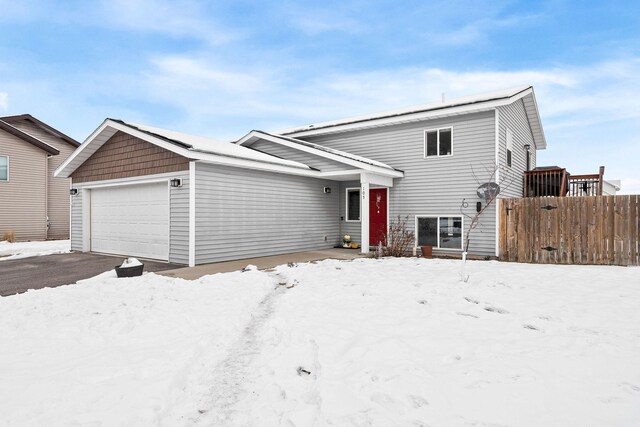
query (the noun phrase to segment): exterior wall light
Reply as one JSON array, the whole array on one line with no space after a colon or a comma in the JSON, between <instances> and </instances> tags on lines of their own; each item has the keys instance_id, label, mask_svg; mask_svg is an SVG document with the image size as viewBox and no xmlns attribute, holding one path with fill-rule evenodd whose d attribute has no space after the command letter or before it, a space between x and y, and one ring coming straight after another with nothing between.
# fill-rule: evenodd
<instances>
[{"instance_id":1,"label":"exterior wall light","mask_svg":"<svg viewBox=\"0 0 640 427\"><path fill-rule=\"evenodd\" d=\"M524 149L527 151L529 151L530 147L530 144L524 144Z\"/></svg>"},{"instance_id":2,"label":"exterior wall light","mask_svg":"<svg viewBox=\"0 0 640 427\"><path fill-rule=\"evenodd\" d=\"M171 179L170 182L171 187L175 188L182 187L182 179L178 178L173 178L175 179Z\"/></svg>"},{"instance_id":3,"label":"exterior wall light","mask_svg":"<svg viewBox=\"0 0 640 427\"><path fill-rule=\"evenodd\" d=\"M78 189L76 188L72 188L69 190L69 194L72 196L74 196L78 194Z\"/></svg>"},{"instance_id":4,"label":"exterior wall light","mask_svg":"<svg viewBox=\"0 0 640 427\"><path fill-rule=\"evenodd\" d=\"M323 187L323 192L326 194L330 194L331 192L331 188L329 187Z\"/></svg>"}]
</instances>

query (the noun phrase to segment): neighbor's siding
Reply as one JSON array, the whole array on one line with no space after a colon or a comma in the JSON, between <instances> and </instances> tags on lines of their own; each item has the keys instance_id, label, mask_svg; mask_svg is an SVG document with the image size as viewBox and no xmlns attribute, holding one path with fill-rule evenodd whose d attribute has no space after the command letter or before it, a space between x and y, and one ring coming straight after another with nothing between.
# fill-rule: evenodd
<instances>
[{"instance_id":1,"label":"neighbor's siding","mask_svg":"<svg viewBox=\"0 0 640 427\"><path fill-rule=\"evenodd\" d=\"M0 155L9 156L9 182L0 181L0 240L5 232L13 231L17 241L38 240L44 240L46 236L46 195L47 153L31 144L0 129Z\"/></svg>"},{"instance_id":2,"label":"neighbor's siding","mask_svg":"<svg viewBox=\"0 0 640 427\"><path fill-rule=\"evenodd\" d=\"M323 194L323 187L336 187L335 182L303 177L200 163L196 163L196 264L254 257L333 247L339 240L338 192Z\"/></svg>"},{"instance_id":3,"label":"neighbor's siding","mask_svg":"<svg viewBox=\"0 0 640 427\"><path fill-rule=\"evenodd\" d=\"M75 148L63 141L53 144L60 152L60 154L49 158L48 163L48 216L49 226L47 238L52 239L68 239L70 231L70 200L69 191L71 184L71 178L54 177L52 173L69 157Z\"/></svg>"},{"instance_id":4,"label":"neighbor's siding","mask_svg":"<svg viewBox=\"0 0 640 427\"><path fill-rule=\"evenodd\" d=\"M170 237L169 248L169 263L188 264L189 207L189 171L185 171L166 175L155 175L111 181L73 184L73 187L79 189L78 194L71 197L71 250L82 251L83 226L82 221L83 203L91 203L83 199L82 189L98 184L115 183L113 182L137 184L142 180L160 178L168 180L172 178L182 178L184 186L177 188L170 188L170 210L169 233Z\"/></svg>"},{"instance_id":5,"label":"neighbor's siding","mask_svg":"<svg viewBox=\"0 0 640 427\"><path fill-rule=\"evenodd\" d=\"M189 159L125 133L119 131L114 135L75 171L71 175L74 183L117 179L188 170L189 166Z\"/></svg>"},{"instance_id":6,"label":"neighbor's siding","mask_svg":"<svg viewBox=\"0 0 640 427\"><path fill-rule=\"evenodd\" d=\"M498 107L499 133L499 156L500 164L504 166L502 172L506 175L503 177L504 185L504 190L501 195L503 197L523 197L523 179L526 168L526 152L524 148L525 143L530 145L531 159L531 169L536 168L536 150L523 102L521 99L509 105ZM512 164L511 168L506 167L506 133L507 127L513 134Z\"/></svg>"},{"instance_id":7,"label":"neighbor's siding","mask_svg":"<svg viewBox=\"0 0 640 427\"><path fill-rule=\"evenodd\" d=\"M324 172L349 169L353 169L355 168L346 164L327 159L316 155L284 146L268 141L261 140L254 143L249 147L287 160L296 161L304 164Z\"/></svg>"},{"instance_id":8,"label":"neighbor's siding","mask_svg":"<svg viewBox=\"0 0 640 427\"><path fill-rule=\"evenodd\" d=\"M49 157L48 163L47 194L47 213L49 226L46 237L49 239L68 239L70 234L69 226L70 222L70 205L69 190L71 183L71 179L52 176L59 165L63 163L76 148L52 133L40 127L27 119L21 120L12 120L11 125L51 145L60 151L59 155Z\"/></svg>"},{"instance_id":9,"label":"neighbor's siding","mask_svg":"<svg viewBox=\"0 0 640 427\"><path fill-rule=\"evenodd\" d=\"M476 190L479 184L486 181L495 163L495 117L493 111L481 113L368 129L304 138L309 141L380 161L405 172L404 178L394 180L394 187L390 189L390 219L407 216L410 227L414 227L416 215L435 216L459 216L463 198L470 204L464 211L470 215L475 214ZM471 240L470 253L480 255L494 255L496 249L495 205L483 213L480 226L475 230ZM423 158L424 142L424 130L443 127L453 127L453 156ZM352 226L342 220L340 230L354 232ZM341 205L341 216L344 216L344 209ZM469 222L464 217L464 227Z\"/></svg>"}]
</instances>

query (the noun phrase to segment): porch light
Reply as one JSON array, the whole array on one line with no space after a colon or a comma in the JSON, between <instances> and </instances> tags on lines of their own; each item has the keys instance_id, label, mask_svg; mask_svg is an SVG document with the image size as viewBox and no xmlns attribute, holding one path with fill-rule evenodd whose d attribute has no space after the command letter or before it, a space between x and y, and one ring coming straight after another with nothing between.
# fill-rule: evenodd
<instances>
[{"instance_id":1,"label":"porch light","mask_svg":"<svg viewBox=\"0 0 640 427\"><path fill-rule=\"evenodd\" d=\"M178 178L173 178L175 179L171 179L170 182L171 187L176 188L181 187L182 185L182 179Z\"/></svg>"},{"instance_id":2,"label":"porch light","mask_svg":"<svg viewBox=\"0 0 640 427\"><path fill-rule=\"evenodd\" d=\"M331 192L331 188L329 187L323 187L323 192L326 194L330 194Z\"/></svg>"},{"instance_id":3,"label":"porch light","mask_svg":"<svg viewBox=\"0 0 640 427\"><path fill-rule=\"evenodd\" d=\"M524 144L524 147L525 151L529 151L530 147L530 144Z\"/></svg>"},{"instance_id":4,"label":"porch light","mask_svg":"<svg viewBox=\"0 0 640 427\"><path fill-rule=\"evenodd\" d=\"M76 188L72 188L69 190L69 194L72 196L77 195L78 193L78 189Z\"/></svg>"}]
</instances>

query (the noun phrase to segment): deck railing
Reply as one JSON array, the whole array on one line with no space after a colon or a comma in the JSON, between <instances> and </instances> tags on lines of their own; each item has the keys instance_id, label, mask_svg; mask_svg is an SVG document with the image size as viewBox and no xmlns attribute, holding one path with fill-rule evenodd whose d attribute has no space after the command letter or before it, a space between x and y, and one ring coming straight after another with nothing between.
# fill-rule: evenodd
<instances>
[{"instance_id":1,"label":"deck railing","mask_svg":"<svg viewBox=\"0 0 640 427\"><path fill-rule=\"evenodd\" d=\"M524 197L561 197L566 194L568 179L568 174L566 169L557 168L559 169L524 171Z\"/></svg>"},{"instance_id":2,"label":"deck railing","mask_svg":"<svg viewBox=\"0 0 640 427\"><path fill-rule=\"evenodd\" d=\"M604 166L600 166L599 174L572 175L562 168L546 170L536 170L524 172L524 178L523 197L550 197L581 196L591 196L602 195L603 184Z\"/></svg>"}]
</instances>

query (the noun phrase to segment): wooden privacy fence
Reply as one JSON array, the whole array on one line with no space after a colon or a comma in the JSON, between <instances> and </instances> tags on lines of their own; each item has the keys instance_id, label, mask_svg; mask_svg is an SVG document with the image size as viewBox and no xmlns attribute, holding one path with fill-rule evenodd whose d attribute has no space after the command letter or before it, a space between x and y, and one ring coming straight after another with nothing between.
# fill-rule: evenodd
<instances>
[{"instance_id":1,"label":"wooden privacy fence","mask_svg":"<svg viewBox=\"0 0 640 427\"><path fill-rule=\"evenodd\" d=\"M557 264L592 264L632 266L640 264L640 195L620 195L616 196L555 197L544 197L509 199L500 199L499 209L500 215L500 258L508 261Z\"/></svg>"}]
</instances>

